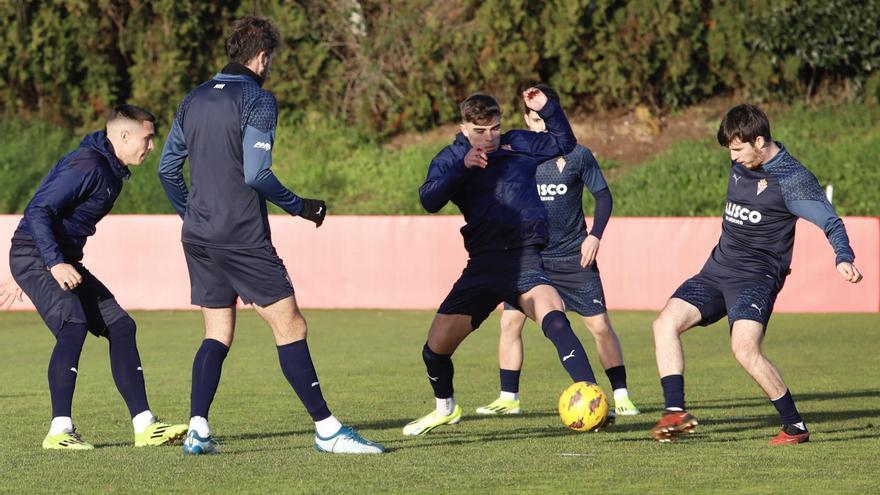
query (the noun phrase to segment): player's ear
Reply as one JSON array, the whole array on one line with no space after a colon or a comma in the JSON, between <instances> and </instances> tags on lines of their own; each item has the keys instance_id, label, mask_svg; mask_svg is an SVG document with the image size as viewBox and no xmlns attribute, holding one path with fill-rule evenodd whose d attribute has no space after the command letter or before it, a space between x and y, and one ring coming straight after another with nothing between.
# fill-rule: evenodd
<instances>
[{"instance_id":1,"label":"player's ear","mask_svg":"<svg viewBox=\"0 0 880 495\"><path fill-rule=\"evenodd\" d=\"M755 138L754 145L759 150L764 148L766 144L764 137L759 135Z\"/></svg>"},{"instance_id":2,"label":"player's ear","mask_svg":"<svg viewBox=\"0 0 880 495\"><path fill-rule=\"evenodd\" d=\"M467 128L465 124L461 122L460 127L460 131L466 138L469 137Z\"/></svg>"}]
</instances>

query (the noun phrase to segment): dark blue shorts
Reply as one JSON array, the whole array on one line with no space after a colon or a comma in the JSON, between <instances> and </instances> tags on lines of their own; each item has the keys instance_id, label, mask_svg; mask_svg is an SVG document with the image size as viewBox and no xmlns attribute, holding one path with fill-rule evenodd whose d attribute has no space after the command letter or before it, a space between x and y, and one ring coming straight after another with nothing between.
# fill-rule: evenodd
<instances>
[{"instance_id":1,"label":"dark blue shorts","mask_svg":"<svg viewBox=\"0 0 880 495\"><path fill-rule=\"evenodd\" d=\"M212 308L234 307L239 296L245 304L255 304L259 306L266 306L292 295L294 290L285 266L271 245L259 248L231 249L209 247L184 242L183 246L191 283L191 303L198 306Z\"/></svg>"},{"instance_id":2,"label":"dark blue shorts","mask_svg":"<svg viewBox=\"0 0 880 495\"><path fill-rule=\"evenodd\" d=\"M470 258L461 276L456 282L438 310L438 314L455 315L467 315L471 317L472 328L477 329L480 325L500 303L505 302L518 307L517 297L539 285L551 285L551 281L545 272L539 249L531 247L521 249L509 251L480 253Z\"/></svg>"},{"instance_id":3,"label":"dark blue shorts","mask_svg":"<svg viewBox=\"0 0 880 495\"><path fill-rule=\"evenodd\" d=\"M45 323L52 333L56 336L66 322L72 323L85 324L90 332L97 336L107 336L107 326L128 315L119 305L111 292L79 262L68 262L82 275L82 283L74 289L69 291L63 290L52 276L35 247L31 246L13 244L10 250L10 270L16 282L32 302Z\"/></svg>"},{"instance_id":4,"label":"dark blue shorts","mask_svg":"<svg viewBox=\"0 0 880 495\"><path fill-rule=\"evenodd\" d=\"M766 327L771 315L779 289L765 282L747 278L720 277L706 272L701 272L683 283L674 293L672 297L684 300L697 308L700 312L702 318L699 325L707 326L719 320L727 314L730 327L736 320L746 320L757 321Z\"/></svg>"},{"instance_id":5,"label":"dark blue shorts","mask_svg":"<svg viewBox=\"0 0 880 495\"><path fill-rule=\"evenodd\" d=\"M584 317L599 315L606 312L604 293L598 267L595 262L591 265L585 268L580 265L580 258L573 258L557 259L543 258L545 270L564 302L566 311L572 311ZM518 309L505 303L504 310Z\"/></svg>"}]
</instances>

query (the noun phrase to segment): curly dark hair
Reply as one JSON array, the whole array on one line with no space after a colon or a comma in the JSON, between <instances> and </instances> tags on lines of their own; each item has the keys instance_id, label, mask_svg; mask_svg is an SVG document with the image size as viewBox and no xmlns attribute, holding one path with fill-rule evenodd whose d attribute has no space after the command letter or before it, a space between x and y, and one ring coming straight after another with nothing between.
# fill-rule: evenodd
<instances>
[{"instance_id":1,"label":"curly dark hair","mask_svg":"<svg viewBox=\"0 0 880 495\"><path fill-rule=\"evenodd\" d=\"M276 27L266 18L254 16L243 16L232 23L232 32L226 42L226 51L230 59L245 65L261 52L265 51L271 55L281 45L281 36Z\"/></svg>"}]
</instances>

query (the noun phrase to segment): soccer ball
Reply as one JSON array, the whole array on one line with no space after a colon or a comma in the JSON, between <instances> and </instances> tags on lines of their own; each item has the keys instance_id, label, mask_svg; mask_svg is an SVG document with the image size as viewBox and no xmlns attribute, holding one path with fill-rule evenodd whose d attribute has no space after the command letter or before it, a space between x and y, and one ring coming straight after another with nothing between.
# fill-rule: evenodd
<instances>
[{"instance_id":1,"label":"soccer ball","mask_svg":"<svg viewBox=\"0 0 880 495\"><path fill-rule=\"evenodd\" d=\"M576 431L591 431L603 424L607 418L609 410L608 402L602 389L596 385L586 382L577 382L568 387L559 397L558 410L562 424Z\"/></svg>"}]
</instances>

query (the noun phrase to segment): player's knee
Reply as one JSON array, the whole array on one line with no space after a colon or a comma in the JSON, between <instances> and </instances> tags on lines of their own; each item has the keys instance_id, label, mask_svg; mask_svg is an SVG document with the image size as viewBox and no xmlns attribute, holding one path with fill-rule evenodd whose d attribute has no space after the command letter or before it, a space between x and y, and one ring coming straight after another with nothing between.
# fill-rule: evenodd
<instances>
[{"instance_id":1,"label":"player's knee","mask_svg":"<svg viewBox=\"0 0 880 495\"><path fill-rule=\"evenodd\" d=\"M427 343L423 347L422 357L425 364L430 367L437 364L443 365L451 363L451 355L439 354L435 352L431 349Z\"/></svg>"},{"instance_id":2,"label":"player's knee","mask_svg":"<svg viewBox=\"0 0 880 495\"><path fill-rule=\"evenodd\" d=\"M736 340L731 342L731 349L735 358L742 366L747 367L759 360L761 356L761 351L759 347L756 343L742 340Z\"/></svg>"},{"instance_id":3,"label":"player's knee","mask_svg":"<svg viewBox=\"0 0 880 495\"><path fill-rule=\"evenodd\" d=\"M111 338L119 336L129 336L133 337L136 335L137 327L136 323L128 314L108 325L108 337Z\"/></svg>"},{"instance_id":4,"label":"player's knee","mask_svg":"<svg viewBox=\"0 0 880 495\"><path fill-rule=\"evenodd\" d=\"M570 323L565 315L562 311L550 311L542 320L541 325L544 335L548 337L557 332L565 330L566 328L570 328Z\"/></svg>"},{"instance_id":5,"label":"player's knee","mask_svg":"<svg viewBox=\"0 0 880 495\"><path fill-rule=\"evenodd\" d=\"M65 322L56 336L57 341L62 341L69 344L81 346L84 342L88 332L86 325L81 323L75 323Z\"/></svg>"},{"instance_id":6,"label":"player's knee","mask_svg":"<svg viewBox=\"0 0 880 495\"><path fill-rule=\"evenodd\" d=\"M613 332L612 328L605 319L597 321L593 320L585 320L585 326L595 339L604 339L612 336Z\"/></svg>"}]
</instances>

